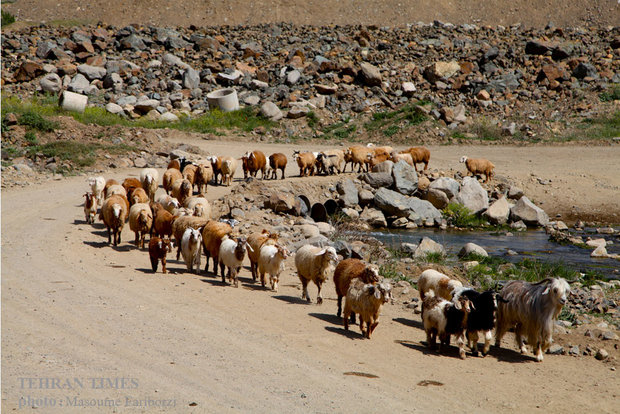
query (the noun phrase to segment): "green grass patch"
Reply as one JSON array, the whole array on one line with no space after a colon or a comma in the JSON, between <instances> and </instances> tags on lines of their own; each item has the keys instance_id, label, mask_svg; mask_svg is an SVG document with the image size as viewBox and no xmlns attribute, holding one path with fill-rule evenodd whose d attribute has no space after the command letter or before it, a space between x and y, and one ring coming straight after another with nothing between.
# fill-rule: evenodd
<instances>
[{"instance_id":1,"label":"green grass patch","mask_svg":"<svg viewBox=\"0 0 620 414\"><path fill-rule=\"evenodd\" d=\"M386 111L374 113L371 120L364 125L365 129L370 132L380 130L388 137L392 136L404 128L417 125L425 121L427 118L423 111L419 109L419 106L427 103L419 103L406 105L399 109L394 111Z\"/></svg>"},{"instance_id":2,"label":"green grass patch","mask_svg":"<svg viewBox=\"0 0 620 414\"><path fill-rule=\"evenodd\" d=\"M385 278L389 278L395 281L404 280L408 279L404 275L397 270L397 264L393 261L389 261L388 263L384 264L379 267L379 275Z\"/></svg>"},{"instance_id":3,"label":"green grass patch","mask_svg":"<svg viewBox=\"0 0 620 414\"><path fill-rule=\"evenodd\" d=\"M33 114L36 119L44 119L43 116L62 115L73 117L76 121L86 124L93 124L103 126L119 125L129 127L141 127L151 129L160 129L167 128L200 133L218 133L219 129L232 130L238 130L249 132L260 126L268 130L278 124L260 116L252 107L246 107L237 111L225 112L215 109L195 118L185 117L176 122L170 122L140 118L136 120L132 120L107 112L103 107L87 107L83 113L65 111L57 105L57 97L49 95L37 95L28 101L24 101L14 96L2 97L2 118L9 112L25 115L32 122ZM33 125L29 125L37 129L41 129Z\"/></svg>"},{"instance_id":4,"label":"green grass patch","mask_svg":"<svg viewBox=\"0 0 620 414\"><path fill-rule=\"evenodd\" d=\"M400 259L408 257L411 257L411 254L401 249L386 246L385 249L386 250L391 254L392 258L396 259Z\"/></svg>"},{"instance_id":5,"label":"green grass patch","mask_svg":"<svg viewBox=\"0 0 620 414\"><path fill-rule=\"evenodd\" d=\"M9 145L4 145L4 142L2 145L2 151L4 151L10 158L14 158L20 155L21 151L17 148L13 146Z\"/></svg>"},{"instance_id":6,"label":"green grass patch","mask_svg":"<svg viewBox=\"0 0 620 414\"><path fill-rule=\"evenodd\" d=\"M27 111L22 113L18 120L19 124L44 132L52 132L59 127L58 122L51 121L45 118L38 113L33 111Z\"/></svg>"},{"instance_id":7,"label":"green grass patch","mask_svg":"<svg viewBox=\"0 0 620 414\"><path fill-rule=\"evenodd\" d=\"M559 141L588 140L608 140L620 136L620 111L617 111L612 114L602 115L598 117L585 119L582 123L577 126L576 131L573 131L566 135L558 138Z\"/></svg>"},{"instance_id":8,"label":"green grass patch","mask_svg":"<svg viewBox=\"0 0 620 414\"><path fill-rule=\"evenodd\" d=\"M616 100L620 100L620 84L616 84L612 87L611 87L599 95L599 99L603 102L611 102Z\"/></svg>"},{"instance_id":9,"label":"green grass patch","mask_svg":"<svg viewBox=\"0 0 620 414\"><path fill-rule=\"evenodd\" d=\"M1 12L1 21L2 27L8 26L9 25L15 22L15 16L10 13L3 10Z\"/></svg>"},{"instance_id":10,"label":"green grass patch","mask_svg":"<svg viewBox=\"0 0 620 414\"><path fill-rule=\"evenodd\" d=\"M478 215L474 214L466 207L457 203L451 203L441 211L444 217L445 217L449 224L459 227L480 227L486 224L486 220Z\"/></svg>"},{"instance_id":11,"label":"green grass patch","mask_svg":"<svg viewBox=\"0 0 620 414\"><path fill-rule=\"evenodd\" d=\"M323 131L324 135L322 136L327 139L331 138L335 138L340 140L344 140L348 139L351 135L355 133L357 129L357 125L349 125L349 121L348 119L342 122L335 123L324 128Z\"/></svg>"},{"instance_id":12,"label":"green grass patch","mask_svg":"<svg viewBox=\"0 0 620 414\"><path fill-rule=\"evenodd\" d=\"M318 117L314 111L309 111L307 115L306 116L307 123L310 128L314 129L318 126L319 122L319 118Z\"/></svg>"},{"instance_id":13,"label":"green grass patch","mask_svg":"<svg viewBox=\"0 0 620 414\"><path fill-rule=\"evenodd\" d=\"M38 143L38 141L36 135L33 131L28 131L27 133L26 131L24 138L29 145L37 145Z\"/></svg>"},{"instance_id":14,"label":"green grass patch","mask_svg":"<svg viewBox=\"0 0 620 414\"><path fill-rule=\"evenodd\" d=\"M96 143L84 143L73 141L56 141L45 144L33 146L28 148L28 155L33 156L36 154L41 154L46 158L57 157L64 161L68 161L74 166L78 168L88 167L94 164L96 160L97 151L103 150L113 154L124 154L133 151L137 151L137 148L124 144L117 145Z\"/></svg>"},{"instance_id":15,"label":"green grass patch","mask_svg":"<svg viewBox=\"0 0 620 414\"><path fill-rule=\"evenodd\" d=\"M469 132L476 135L479 139L489 141L495 141L501 139L501 128L496 124L484 117L476 119L469 128Z\"/></svg>"},{"instance_id":16,"label":"green grass patch","mask_svg":"<svg viewBox=\"0 0 620 414\"><path fill-rule=\"evenodd\" d=\"M430 263L441 264L445 263L446 259L445 255L439 252L427 252L426 255L423 260L426 263Z\"/></svg>"}]
</instances>

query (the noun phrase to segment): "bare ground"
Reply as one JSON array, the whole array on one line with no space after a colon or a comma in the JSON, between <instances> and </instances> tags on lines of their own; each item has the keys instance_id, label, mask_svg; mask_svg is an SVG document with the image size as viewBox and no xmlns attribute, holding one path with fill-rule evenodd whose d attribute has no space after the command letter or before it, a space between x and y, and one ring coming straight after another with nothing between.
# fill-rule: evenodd
<instances>
[{"instance_id":1,"label":"bare ground","mask_svg":"<svg viewBox=\"0 0 620 414\"><path fill-rule=\"evenodd\" d=\"M119 248L108 246L103 225L85 225L80 196L87 187L82 176L2 192L2 410L19 409L20 398L55 398L56 410L40 402L42 412L66 411L67 405L81 399L116 399L118 412L127 410L134 400L173 400L174 407L149 407L149 411L188 412L398 412L531 412L539 409L548 412L616 412L620 399L617 373L618 341L605 341L613 360L604 364L591 357L546 356L542 365L517 353L511 335L504 339L504 349L493 349L489 357L460 360L454 346L444 356L429 352L421 342L425 340L419 316L401 305L407 294L384 307L381 322L371 340L362 339L356 326L346 334L336 314L335 292L330 281L324 289L325 303L321 306L301 302L300 284L290 262L281 278L280 292L274 293L253 285L247 268L241 271L241 288L223 287L212 274L188 275L182 262L168 260L172 274L151 273L147 252L138 250L130 243L134 237L126 225ZM433 168L463 168L456 162L462 154L482 155L497 161L498 174L522 181L524 190L547 208L556 200L577 198L618 212L620 179L616 169L620 150L607 147L431 147ZM238 155L250 145L236 142L191 141L211 152ZM82 380L83 387L72 389L39 389L39 378ZM92 378L135 378L125 389L93 387ZM250 144L267 153L275 150L290 153L292 145ZM583 333L555 336L562 343L583 341ZM122 178L139 173L136 169L107 172L106 177ZM552 186L540 186L530 181L531 174L553 180ZM229 188L211 188L207 196L212 199L227 194ZM37 378L35 390L23 378ZM296 169L291 164L287 174L294 175ZM171 140L189 140L180 134ZM301 178L291 177L286 180L300 182ZM317 296L313 285L310 296Z\"/></svg>"}]
</instances>

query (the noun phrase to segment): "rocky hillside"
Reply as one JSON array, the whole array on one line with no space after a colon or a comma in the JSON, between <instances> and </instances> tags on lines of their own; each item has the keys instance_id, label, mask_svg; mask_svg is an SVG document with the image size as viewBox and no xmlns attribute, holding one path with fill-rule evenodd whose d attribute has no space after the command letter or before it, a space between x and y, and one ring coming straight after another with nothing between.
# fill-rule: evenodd
<instances>
[{"instance_id":1,"label":"rocky hillside","mask_svg":"<svg viewBox=\"0 0 620 414\"><path fill-rule=\"evenodd\" d=\"M381 130L386 137L408 135L408 128L432 117L455 133L431 126L420 133L422 140L451 136L486 139L490 129L518 138L558 135L578 123L615 111L613 101L619 98L612 93L607 106L599 98L620 81L620 28L587 29L548 27L538 30L515 25L509 27L466 24L458 25L437 22L390 29L376 26L308 27L283 24L230 27L195 27L170 29L147 26L92 26L65 28L44 25L2 33L2 71L3 95L12 94L24 97L40 91L57 92L63 89L89 95L89 103L107 107L108 111L135 118L146 115L154 119L174 120L181 113L198 115L208 109L206 93L221 87L234 86L243 105L260 105L270 101L278 106L262 109L272 119L302 117L319 110L321 124L328 125L366 113L386 112L386 117L373 117L374 124L366 124L368 130ZM330 130L335 137L348 138L356 127L340 126L339 130ZM291 127L290 135L304 135L304 124ZM385 118L396 118L398 124L386 126ZM617 128L608 133L610 138L617 136Z\"/></svg>"}]
</instances>

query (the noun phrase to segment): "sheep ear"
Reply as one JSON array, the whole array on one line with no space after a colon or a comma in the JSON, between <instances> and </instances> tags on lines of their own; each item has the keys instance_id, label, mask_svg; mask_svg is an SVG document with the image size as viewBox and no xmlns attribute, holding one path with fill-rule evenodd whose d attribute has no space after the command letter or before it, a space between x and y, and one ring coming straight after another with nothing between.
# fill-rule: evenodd
<instances>
[{"instance_id":1,"label":"sheep ear","mask_svg":"<svg viewBox=\"0 0 620 414\"><path fill-rule=\"evenodd\" d=\"M549 285L542 293L542 295L547 295L549 293L550 289Z\"/></svg>"},{"instance_id":2,"label":"sheep ear","mask_svg":"<svg viewBox=\"0 0 620 414\"><path fill-rule=\"evenodd\" d=\"M460 301L456 300L458 301L454 302L454 305L457 310L462 310L462 307Z\"/></svg>"},{"instance_id":3,"label":"sheep ear","mask_svg":"<svg viewBox=\"0 0 620 414\"><path fill-rule=\"evenodd\" d=\"M328 248L324 248L322 249L314 255L316 256L320 256L324 254L325 254L325 253L327 249Z\"/></svg>"},{"instance_id":4,"label":"sheep ear","mask_svg":"<svg viewBox=\"0 0 620 414\"><path fill-rule=\"evenodd\" d=\"M470 309L471 311L475 311L475 307L473 303L474 302L470 302Z\"/></svg>"},{"instance_id":5,"label":"sheep ear","mask_svg":"<svg viewBox=\"0 0 620 414\"><path fill-rule=\"evenodd\" d=\"M249 252L250 251L252 254L254 251L249 243L246 243L246 246Z\"/></svg>"},{"instance_id":6,"label":"sheep ear","mask_svg":"<svg viewBox=\"0 0 620 414\"><path fill-rule=\"evenodd\" d=\"M380 289L374 288L374 295L376 299L380 299L381 297L381 293Z\"/></svg>"}]
</instances>

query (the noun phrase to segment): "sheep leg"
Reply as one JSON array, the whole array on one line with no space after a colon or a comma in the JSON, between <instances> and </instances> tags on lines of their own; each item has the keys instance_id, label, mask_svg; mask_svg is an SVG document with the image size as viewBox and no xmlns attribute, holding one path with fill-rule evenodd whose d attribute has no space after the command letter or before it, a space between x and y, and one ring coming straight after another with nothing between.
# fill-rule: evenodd
<instances>
[{"instance_id":1,"label":"sheep leg","mask_svg":"<svg viewBox=\"0 0 620 414\"><path fill-rule=\"evenodd\" d=\"M337 304L338 309L337 310L337 316L340 317L341 315L342 310L341 306L342 304L342 300L343 296L338 295Z\"/></svg>"},{"instance_id":2,"label":"sheep leg","mask_svg":"<svg viewBox=\"0 0 620 414\"><path fill-rule=\"evenodd\" d=\"M153 272L155 273L157 271L158 263L158 258L156 257L152 257L151 255L150 260ZM164 268L165 270L165 267Z\"/></svg>"},{"instance_id":3,"label":"sheep leg","mask_svg":"<svg viewBox=\"0 0 620 414\"><path fill-rule=\"evenodd\" d=\"M234 269L234 271L232 273L236 289L237 288L239 287L238 277L238 273L239 269Z\"/></svg>"},{"instance_id":4,"label":"sheep leg","mask_svg":"<svg viewBox=\"0 0 620 414\"><path fill-rule=\"evenodd\" d=\"M220 267L221 273L222 283L225 284L226 284L225 273L225 267L224 263L220 263ZM228 273L229 280L230 278L230 269ZM216 270L216 277L217 275L217 268Z\"/></svg>"},{"instance_id":5,"label":"sheep leg","mask_svg":"<svg viewBox=\"0 0 620 414\"><path fill-rule=\"evenodd\" d=\"M140 248L139 241L139 232L135 232L135 243L136 247Z\"/></svg>"},{"instance_id":6,"label":"sheep leg","mask_svg":"<svg viewBox=\"0 0 620 414\"><path fill-rule=\"evenodd\" d=\"M278 287L279 275L270 275L272 290L277 292L278 291Z\"/></svg>"},{"instance_id":7,"label":"sheep leg","mask_svg":"<svg viewBox=\"0 0 620 414\"><path fill-rule=\"evenodd\" d=\"M376 321L372 323L368 331L368 338L369 340L372 333L373 333L379 322L377 321Z\"/></svg>"},{"instance_id":8,"label":"sheep leg","mask_svg":"<svg viewBox=\"0 0 620 414\"><path fill-rule=\"evenodd\" d=\"M180 258L181 252L181 245L180 243L176 243L178 244L177 249L177 253L176 258L177 262Z\"/></svg>"},{"instance_id":9,"label":"sheep leg","mask_svg":"<svg viewBox=\"0 0 620 414\"><path fill-rule=\"evenodd\" d=\"M356 315L353 311L350 318L352 324L356 324Z\"/></svg>"},{"instance_id":10,"label":"sheep leg","mask_svg":"<svg viewBox=\"0 0 620 414\"><path fill-rule=\"evenodd\" d=\"M490 347L491 340L492 338L492 334L491 330L489 330L484 332L485 341L483 349L482 354L483 357L487 355L489 351Z\"/></svg>"},{"instance_id":11,"label":"sheep leg","mask_svg":"<svg viewBox=\"0 0 620 414\"><path fill-rule=\"evenodd\" d=\"M319 305L321 305L323 303L323 299L321 295L321 292L322 282L317 282L319 283L316 283L318 288L317 303Z\"/></svg>"},{"instance_id":12,"label":"sheep leg","mask_svg":"<svg viewBox=\"0 0 620 414\"><path fill-rule=\"evenodd\" d=\"M303 290L302 295L302 299L306 299L308 302L312 302L311 301L308 291L308 280L301 278L300 277L302 284Z\"/></svg>"},{"instance_id":13,"label":"sheep leg","mask_svg":"<svg viewBox=\"0 0 620 414\"><path fill-rule=\"evenodd\" d=\"M517 345L517 347L521 350L519 351L523 354L527 353L527 350L524 342L522 336L522 328L521 324L517 324L516 328L515 329L515 338Z\"/></svg>"},{"instance_id":14,"label":"sheep leg","mask_svg":"<svg viewBox=\"0 0 620 414\"><path fill-rule=\"evenodd\" d=\"M543 360L543 354L541 341L539 341L534 348L535 353L537 362L542 362Z\"/></svg>"},{"instance_id":15,"label":"sheep leg","mask_svg":"<svg viewBox=\"0 0 620 414\"><path fill-rule=\"evenodd\" d=\"M505 324L499 322L499 319L498 321L495 336L495 346L499 348L501 345L501 340L505 334L507 330Z\"/></svg>"},{"instance_id":16,"label":"sheep leg","mask_svg":"<svg viewBox=\"0 0 620 414\"><path fill-rule=\"evenodd\" d=\"M282 175L281 179L284 180L285 178L285 170L286 169L282 168L281 167ZM276 175L274 171L274 179L277 178L277 173Z\"/></svg>"},{"instance_id":17,"label":"sheep leg","mask_svg":"<svg viewBox=\"0 0 620 414\"><path fill-rule=\"evenodd\" d=\"M465 359L466 357L465 346L464 335L463 331L457 335L456 343L459 349L459 355L461 359Z\"/></svg>"},{"instance_id":18,"label":"sheep leg","mask_svg":"<svg viewBox=\"0 0 620 414\"><path fill-rule=\"evenodd\" d=\"M166 257L163 257L162 259L163 273L165 274L167 273L166 264Z\"/></svg>"},{"instance_id":19,"label":"sheep leg","mask_svg":"<svg viewBox=\"0 0 620 414\"><path fill-rule=\"evenodd\" d=\"M430 329L426 331L427 337L427 345L430 349L434 349L436 345L436 332L434 329Z\"/></svg>"},{"instance_id":20,"label":"sheep leg","mask_svg":"<svg viewBox=\"0 0 620 414\"><path fill-rule=\"evenodd\" d=\"M349 327L349 312L345 307L343 318L343 322L345 331L348 331Z\"/></svg>"},{"instance_id":21,"label":"sheep leg","mask_svg":"<svg viewBox=\"0 0 620 414\"><path fill-rule=\"evenodd\" d=\"M262 287L265 287L265 273L264 271L260 273L260 279Z\"/></svg>"},{"instance_id":22,"label":"sheep leg","mask_svg":"<svg viewBox=\"0 0 620 414\"><path fill-rule=\"evenodd\" d=\"M364 320L360 314L360 324L359 322L360 330L361 332L363 337L369 338L370 325L369 322ZM366 326L366 329L364 329L364 326Z\"/></svg>"},{"instance_id":23,"label":"sheep leg","mask_svg":"<svg viewBox=\"0 0 620 414\"><path fill-rule=\"evenodd\" d=\"M213 258L213 272L216 277L217 277L218 271L219 256L218 255L214 255ZM224 273L222 269L222 277ZM223 267L222 268L223 270Z\"/></svg>"},{"instance_id":24,"label":"sheep leg","mask_svg":"<svg viewBox=\"0 0 620 414\"><path fill-rule=\"evenodd\" d=\"M108 244L111 244L112 240L111 242L111 230L109 226L107 226L108 238Z\"/></svg>"},{"instance_id":25,"label":"sheep leg","mask_svg":"<svg viewBox=\"0 0 620 414\"><path fill-rule=\"evenodd\" d=\"M478 355L478 332L476 331L468 331L467 333L468 345L473 355L476 356Z\"/></svg>"}]
</instances>

